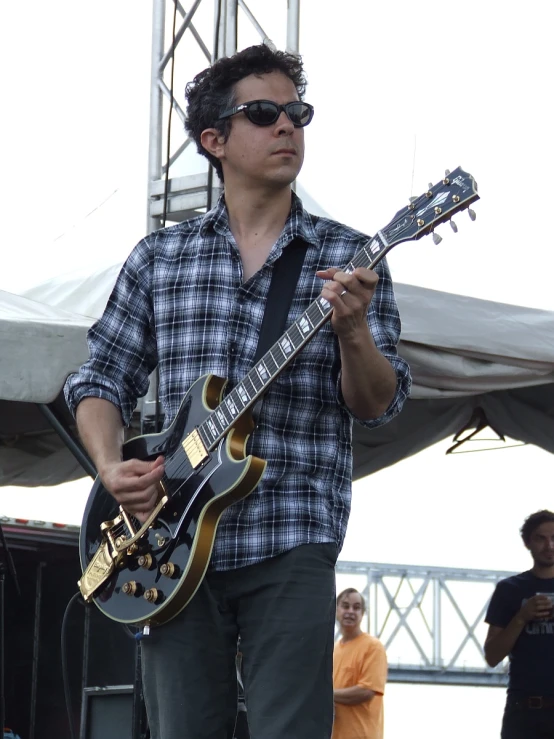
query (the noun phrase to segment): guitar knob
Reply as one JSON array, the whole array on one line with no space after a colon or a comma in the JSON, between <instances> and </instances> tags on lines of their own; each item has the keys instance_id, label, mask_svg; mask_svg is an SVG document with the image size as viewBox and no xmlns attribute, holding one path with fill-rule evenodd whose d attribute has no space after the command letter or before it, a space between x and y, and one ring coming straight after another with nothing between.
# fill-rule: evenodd
<instances>
[{"instance_id":1,"label":"guitar knob","mask_svg":"<svg viewBox=\"0 0 554 739\"><path fill-rule=\"evenodd\" d=\"M442 239L442 237L437 233L435 232L434 231L432 236L434 244L437 245L441 243Z\"/></svg>"},{"instance_id":2,"label":"guitar knob","mask_svg":"<svg viewBox=\"0 0 554 739\"><path fill-rule=\"evenodd\" d=\"M153 559L151 554L147 553L147 554L139 556L138 559L138 565L142 568L147 569L151 569L153 563Z\"/></svg>"},{"instance_id":3,"label":"guitar knob","mask_svg":"<svg viewBox=\"0 0 554 739\"><path fill-rule=\"evenodd\" d=\"M454 221L450 220L450 225L454 233L457 233L458 231L458 229L457 225Z\"/></svg>"},{"instance_id":4,"label":"guitar knob","mask_svg":"<svg viewBox=\"0 0 554 739\"><path fill-rule=\"evenodd\" d=\"M141 588L139 584L135 581L130 581L123 584L122 588L122 592L127 595L132 596L138 595Z\"/></svg>"},{"instance_id":5,"label":"guitar knob","mask_svg":"<svg viewBox=\"0 0 554 739\"><path fill-rule=\"evenodd\" d=\"M143 597L149 602L155 603L161 598L162 594L157 588L153 588L146 590Z\"/></svg>"},{"instance_id":6,"label":"guitar knob","mask_svg":"<svg viewBox=\"0 0 554 739\"><path fill-rule=\"evenodd\" d=\"M474 210L470 208L468 210L468 214L471 220L474 221L476 220L476 214Z\"/></svg>"},{"instance_id":7,"label":"guitar knob","mask_svg":"<svg viewBox=\"0 0 554 739\"><path fill-rule=\"evenodd\" d=\"M178 568L177 566L170 562L163 564L160 568L161 574L169 578L173 577L177 574Z\"/></svg>"}]
</instances>

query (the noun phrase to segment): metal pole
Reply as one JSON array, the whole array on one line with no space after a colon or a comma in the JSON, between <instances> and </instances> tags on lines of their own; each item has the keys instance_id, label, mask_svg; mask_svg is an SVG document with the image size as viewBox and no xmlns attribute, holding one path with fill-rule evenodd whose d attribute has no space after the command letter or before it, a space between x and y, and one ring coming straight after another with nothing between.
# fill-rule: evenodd
<instances>
[{"instance_id":1,"label":"metal pole","mask_svg":"<svg viewBox=\"0 0 554 739\"><path fill-rule=\"evenodd\" d=\"M141 647L140 640L136 642L135 651L135 666L133 690L132 725L132 739L141 739L143 728L143 722L144 704L142 684L141 657Z\"/></svg>"},{"instance_id":2,"label":"metal pole","mask_svg":"<svg viewBox=\"0 0 554 739\"><path fill-rule=\"evenodd\" d=\"M147 216L147 234L161 227L161 222L159 218L150 216L150 187L152 182L161 178L162 160L162 134L163 112L163 95L159 83L160 66L163 58L165 21L165 0L153 0L152 43L151 70L150 121L148 171Z\"/></svg>"},{"instance_id":3,"label":"metal pole","mask_svg":"<svg viewBox=\"0 0 554 739\"><path fill-rule=\"evenodd\" d=\"M0 727L3 731L5 724L5 677L4 664L5 652L4 645L5 641L4 636L4 629L5 625L4 614L5 582L5 574L2 561L0 559Z\"/></svg>"},{"instance_id":4,"label":"metal pole","mask_svg":"<svg viewBox=\"0 0 554 739\"><path fill-rule=\"evenodd\" d=\"M13 558L10 551L1 524L0 526L0 728L3 732L6 714L5 711L5 636L4 632L5 626L5 572L7 571L11 576L18 598L21 593Z\"/></svg>"},{"instance_id":5,"label":"metal pole","mask_svg":"<svg viewBox=\"0 0 554 739\"><path fill-rule=\"evenodd\" d=\"M237 22L238 0L224 0L224 26L223 47L220 51L220 56L232 56L237 50Z\"/></svg>"},{"instance_id":6,"label":"metal pole","mask_svg":"<svg viewBox=\"0 0 554 739\"><path fill-rule=\"evenodd\" d=\"M33 639L32 681L31 686L30 723L29 730L29 739L34 739L35 734L36 712L36 706L38 682L38 671L40 643L40 629L42 597L42 575L45 564L43 561L37 564L37 576L35 598L34 630Z\"/></svg>"},{"instance_id":7,"label":"metal pole","mask_svg":"<svg viewBox=\"0 0 554 739\"><path fill-rule=\"evenodd\" d=\"M286 50L290 53L298 54L299 50L300 9L300 0L288 0L287 15L287 33Z\"/></svg>"},{"instance_id":8,"label":"metal pole","mask_svg":"<svg viewBox=\"0 0 554 739\"><path fill-rule=\"evenodd\" d=\"M433 580L433 664L437 667L442 667L441 650L441 580Z\"/></svg>"},{"instance_id":9,"label":"metal pole","mask_svg":"<svg viewBox=\"0 0 554 739\"><path fill-rule=\"evenodd\" d=\"M80 464L90 477L95 478L97 474L96 469L85 451L66 429L52 409L47 404L37 404L37 407L49 422L52 427L57 433Z\"/></svg>"},{"instance_id":10,"label":"metal pole","mask_svg":"<svg viewBox=\"0 0 554 739\"><path fill-rule=\"evenodd\" d=\"M83 633L83 649L82 662L81 685L81 697L84 696L84 689L89 686L88 682L90 639L91 630L90 617L91 609L90 605L85 605Z\"/></svg>"}]
</instances>

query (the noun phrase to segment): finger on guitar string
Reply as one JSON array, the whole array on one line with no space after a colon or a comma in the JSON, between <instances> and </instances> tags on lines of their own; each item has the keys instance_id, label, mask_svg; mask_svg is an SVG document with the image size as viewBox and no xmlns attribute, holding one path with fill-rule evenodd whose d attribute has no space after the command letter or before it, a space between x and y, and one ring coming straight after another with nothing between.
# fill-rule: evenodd
<instances>
[{"instance_id":1,"label":"finger on guitar string","mask_svg":"<svg viewBox=\"0 0 554 739\"><path fill-rule=\"evenodd\" d=\"M132 459L114 463L102 471L102 482L107 490L127 513L136 517L139 521L144 522L154 509L162 494L159 483L165 473L165 461L163 456L158 456L155 460L146 460Z\"/></svg>"},{"instance_id":2,"label":"finger on guitar string","mask_svg":"<svg viewBox=\"0 0 554 739\"><path fill-rule=\"evenodd\" d=\"M162 477L165 470L163 457L159 457L152 462L147 462L137 459L133 459L113 464L103 471L102 480L106 488L113 494L145 490L158 483Z\"/></svg>"}]
</instances>

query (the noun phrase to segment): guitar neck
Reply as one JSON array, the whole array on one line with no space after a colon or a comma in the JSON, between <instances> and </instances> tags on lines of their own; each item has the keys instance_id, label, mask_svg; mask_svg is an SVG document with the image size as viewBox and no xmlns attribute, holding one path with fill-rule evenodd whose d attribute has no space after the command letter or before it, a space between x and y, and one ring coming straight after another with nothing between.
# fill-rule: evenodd
<instances>
[{"instance_id":1,"label":"guitar neck","mask_svg":"<svg viewBox=\"0 0 554 739\"><path fill-rule=\"evenodd\" d=\"M240 417L252 408L276 378L311 339L332 314L332 306L326 299L320 296L308 308L287 330L273 346L266 352L245 377L210 414L198 430L207 449L211 449L226 435ZM344 268L344 272L351 273L358 267L374 268L390 248L382 232L380 232L358 251L350 263Z\"/></svg>"},{"instance_id":2,"label":"guitar neck","mask_svg":"<svg viewBox=\"0 0 554 739\"><path fill-rule=\"evenodd\" d=\"M206 448L211 450L229 431L240 417L254 406L273 381L310 340L332 314L332 306L326 299L320 296L265 354L248 374L210 414L197 429ZM359 267L374 268L393 247L402 242L415 240L434 232L435 227L451 219L452 215L469 207L471 203L478 199L477 184L471 175L459 167L451 173L447 171L444 178L419 196L410 199L410 204L398 211L392 220L360 249L356 253L353 259L343 270L349 274ZM473 211L469 210L470 218L475 219Z\"/></svg>"}]
</instances>

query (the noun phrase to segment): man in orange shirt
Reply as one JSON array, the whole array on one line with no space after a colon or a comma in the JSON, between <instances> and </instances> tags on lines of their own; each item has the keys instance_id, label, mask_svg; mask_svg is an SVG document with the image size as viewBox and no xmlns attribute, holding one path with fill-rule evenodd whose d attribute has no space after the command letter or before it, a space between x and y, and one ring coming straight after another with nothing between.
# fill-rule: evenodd
<instances>
[{"instance_id":1,"label":"man in orange shirt","mask_svg":"<svg viewBox=\"0 0 554 739\"><path fill-rule=\"evenodd\" d=\"M365 610L365 601L361 594L353 588L348 588L338 595L336 616L341 632L341 639L335 644L333 677L335 714L332 739L383 739L384 722L383 701L384 690L387 677L387 660L384 647L379 640L362 631L360 626Z\"/></svg>"}]
</instances>

